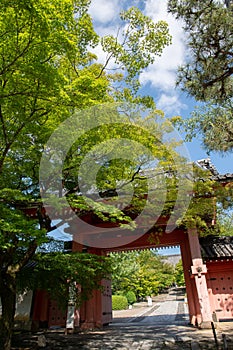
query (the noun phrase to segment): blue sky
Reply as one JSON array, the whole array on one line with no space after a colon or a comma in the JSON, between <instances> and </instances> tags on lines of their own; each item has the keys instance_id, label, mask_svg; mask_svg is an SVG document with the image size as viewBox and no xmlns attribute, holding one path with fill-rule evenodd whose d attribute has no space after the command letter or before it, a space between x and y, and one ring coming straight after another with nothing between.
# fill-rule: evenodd
<instances>
[{"instance_id":1,"label":"blue sky","mask_svg":"<svg viewBox=\"0 0 233 350\"><path fill-rule=\"evenodd\" d=\"M169 29L172 36L172 45L165 48L161 57L156 57L154 64L151 65L141 74L140 79L142 86L142 91L147 94L153 96L156 102L157 108L162 109L167 117L179 115L183 118L188 118L195 105L195 101L184 94L175 87L177 67L185 62L189 54L185 42L185 34L182 28L182 23L175 20L173 16L167 13L167 7L166 0L92 0L89 11L93 19L95 29L99 35L107 35L111 34L115 35L119 26L119 12L124 8L133 6L137 6L142 9L144 14L148 15L156 22L159 20L165 20L169 25ZM233 154L226 154L223 156L216 153L210 153L211 161L216 167L220 174L229 173L233 173ZM209 157L207 153L203 148L201 144L201 139L197 138L192 142L186 144L191 160L195 161L201 159ZM95 51L99 58L100 62L104 62L107 59L99 44Z\"/></svg>"},{"instance_id":2,"label":"blue sky","mask_svg":"<svg viewBox=\"0 0 233 350\"><path fill-rule=\"evenodd\" d=\"M181 254L180 248L178 247L167 247L162 249L158 249L158 251L157 251L159 255L165 256L168 255L172 255Z\"/></svg>"}]
</instances>

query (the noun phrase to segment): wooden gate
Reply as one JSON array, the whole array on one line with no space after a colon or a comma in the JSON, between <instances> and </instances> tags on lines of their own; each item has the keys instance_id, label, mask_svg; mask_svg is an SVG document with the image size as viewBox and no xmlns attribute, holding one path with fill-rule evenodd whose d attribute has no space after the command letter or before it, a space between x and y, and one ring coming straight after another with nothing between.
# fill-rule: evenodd
<instances>
[{"instance_id":1,"label":"wooden gate","mask_svg":"<svg viewBox=\"0 0 233 350\"><path fill-rule=\"evenodd\" d=\"M66 326L67 310L63 310L59 308L56 302L57 301L50 300L49 304L48 321L48 326L49 328L54 327L60 327L64 328Z\"/></svg>"},{"instance_id":2,"label":"wooden gate","mask_svg":"<svg viewBox=\"0 0 233 350\"><path fill-rule=\"evenodd\" d=\"M218 321L233 320L233 276L232 261L228 260L224 261L212 262L208 262L207 265L208 270L207 279L207 283L208 291L210 299L211 307L214 317Z\"/></svg>"},{"instance_id":3,"label":"wooden gate","mask_svg":"<svg viewBox=\"0 0 233 350\"><path fill-rule=\"evenodd\" d=\"M112 281L104 279L106 280L102 280L102 284L104 288L103 292L102 293L102 324L105 325L109 324L112 320L112 297L111 286L111 282Z\"/></svg>"}]
</instances>

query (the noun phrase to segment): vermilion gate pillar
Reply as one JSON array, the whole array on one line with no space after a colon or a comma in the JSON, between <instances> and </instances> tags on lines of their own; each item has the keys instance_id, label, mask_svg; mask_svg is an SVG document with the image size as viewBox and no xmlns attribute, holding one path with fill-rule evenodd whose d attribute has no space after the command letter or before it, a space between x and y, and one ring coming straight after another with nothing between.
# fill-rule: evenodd
<instances>
[{"instance_id":1,"label":"vermilion gate pillar","mask_svg":"<svg viewBox=\"0 0 233 350\"><path fill-rule=\"evenodd\" d=\"M207 269L205 264L203 264L197 230L195 229L189 229L187 235L187 240L181 244L181 248L183 264L186 286L189 309L190 317L190 321L193 325L197 325L202 328L211 328L211 322L213 321L206 280Z\"/></svg>"}]
</instances>

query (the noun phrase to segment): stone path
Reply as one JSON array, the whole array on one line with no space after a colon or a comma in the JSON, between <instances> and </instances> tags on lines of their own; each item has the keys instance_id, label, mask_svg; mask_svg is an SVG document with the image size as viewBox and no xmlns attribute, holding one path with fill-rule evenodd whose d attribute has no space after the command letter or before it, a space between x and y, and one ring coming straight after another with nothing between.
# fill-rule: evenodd
<instances>
[{"instance_id":1,"label":"stone path","mask_svg":"<svg viewBox=\"0 0 233 350\"><path fill-rule=\"evenodd\" d=\"M182 301L177 300L175 293L173 294L169 294L165 301L161 302L162 303L157 304L157 308L156 308L151 312L149 316L144 318L141 322L147 324L160 325L171 325L184 324L184 322L188 323L188 313L187 306L184 301L184 297Z\"/></svg>"},{"instance_id":2,"label":"stone path","mask_svg":"<svg viewBox=\"0 0 233 350\"><path fill-rule=\"evenodd\" d=\"M133 350L209 350L213 350L217 349L214 341L212 331L201 331L190 327L182 326L167 326L159 327L131 325L125 323L124 327L112 326L106 328L102 330L91 331L83 333L64 335L64 332L49 332L42 334L46 341L46 350ZM24 335L20 335L20 347L13 347L14 350L33 349L38 349L37 344L37 339L42 335L38 333L32 336ZM228 350L233 350L232 333L232 329L227 336ZM219 350L223 348L223 343L221 337L221 333L218 333L218 338Z\"/></svg>"},{"instance_id":3,"label":"stone path","mask_svg":"<svg viewBox=\"0 0 233 350\"><path fill-rule=\"evenodd\" d=\"M139 323L145 325L179 325L188 324L189 320L187 303L185 303L184 295L182 290L177 290L173 289L168 293L170 294L160 295L154 298L153 302L152 307L148 307L146 303L141 303L138 305L136 304L133 308L133 310L128 310L114 311L113 313L114 317L113 324L119 324L123 322L132 323L130 322Z\"/></svg>"},{"instance_id":4,"label":"stone path","mask_svg":"<svg viewBox=\"0 0 233 350\"><path fill-rule=\"evenodd\" d=\"M170 295L160 297L151 308L148 308L145 302L141 307L137 306L132 310L126 310L122 312L115 312L116 317L113 323L104 329L65 335L63 330L49 331L43 334L39 333L31 335L22 335L18 338L23 346L21 349L38 349L37 344L38 336L45 337L46 345L44 349L49 350L151 350L205 350L209 349L213 350L217 349L214 339L212 330L199 330L188 325L187 320L187 312L183 297L178 293L171 291ZM218 341L218 350L224 349L222 338L222 334L225 333L228 347L228 350L233 350L233 346L232 335L233 335L232 324L221 324L219 329L216 330ZM17 336L15 342L15 349L20 349L16 347L17 341Z\"/></svg>"}]
</instances>

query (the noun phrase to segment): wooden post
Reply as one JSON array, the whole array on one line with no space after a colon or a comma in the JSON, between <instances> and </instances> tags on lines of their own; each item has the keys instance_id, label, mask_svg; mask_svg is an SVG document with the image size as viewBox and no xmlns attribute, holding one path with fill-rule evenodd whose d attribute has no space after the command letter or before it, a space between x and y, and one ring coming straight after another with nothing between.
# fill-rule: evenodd
<instances>
[{"instance_id":1,"label":"wooden post","mask_svg":"<svg viewBox=\"0 0 233 350\"><path fill-rule=\"evenodd\" d=\"M213 322L212 315L209 298L206 280L206 276L207 270L206 265L203 264L197 230L195 229L188 229L188 236L192 262L191 270L192 278L194 278L200 307L201 316L201 320L198 320L198 326L201 328L211 328L211 322Z\"/></svg>"},{"instance_id":2,"label":"wooden post","mask_svg":"<svg viewBox=\"0 0 233 350\"><path fill-rule=\"evenodd\" d=\"M198 319L200 319L200 308L198 300L197 292L196 287L194 281L191 277L191 272L190 274L192 262L190 250L189 245L188 236L180 245L184 275L186 288L188 305L190 322L193 326L197 326L198 322Z\"/></svg>"}]
</instances>

